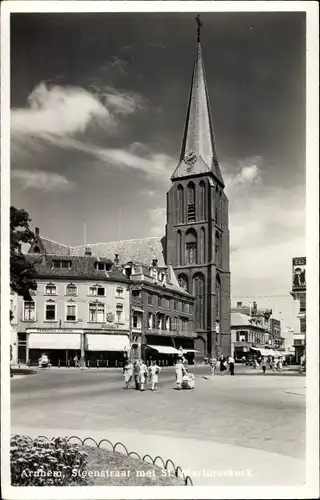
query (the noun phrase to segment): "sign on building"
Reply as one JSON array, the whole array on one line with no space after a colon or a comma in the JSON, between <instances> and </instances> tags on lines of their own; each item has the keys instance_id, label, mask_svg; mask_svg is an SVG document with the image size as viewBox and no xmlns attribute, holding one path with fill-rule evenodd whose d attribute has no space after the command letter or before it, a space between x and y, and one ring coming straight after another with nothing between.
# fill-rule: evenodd
<instances>
[{"instance_id":1,"label":"sign on building","mask_svg":"<svg viewBox=\"0 0 320 500\"><path fill-rule=\"evenodd\" d=\"M306 257L302 257L298 258L293 258L293 277L292 290L295 291L305 291L306 289Z\"/></svg>"}]
</instances>

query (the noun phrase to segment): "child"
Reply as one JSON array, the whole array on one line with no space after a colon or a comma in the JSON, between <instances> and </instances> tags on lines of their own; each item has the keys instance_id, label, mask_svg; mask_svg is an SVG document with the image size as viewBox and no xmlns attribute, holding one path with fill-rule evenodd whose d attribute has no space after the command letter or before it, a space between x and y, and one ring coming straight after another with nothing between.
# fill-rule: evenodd
<instances>
[{"instance_id":1,"label":"child","mask_svg":"<svg viewBox=\"0 0 320 500\"><path fill-rule=\"evenodd\" d=\"M151 390L153 391L157 389L158 380L158 376L161 370L159 366L157 364L155 360L153 360L151 365L149 369L151 382Z\"/></svg>"}]
</instances>

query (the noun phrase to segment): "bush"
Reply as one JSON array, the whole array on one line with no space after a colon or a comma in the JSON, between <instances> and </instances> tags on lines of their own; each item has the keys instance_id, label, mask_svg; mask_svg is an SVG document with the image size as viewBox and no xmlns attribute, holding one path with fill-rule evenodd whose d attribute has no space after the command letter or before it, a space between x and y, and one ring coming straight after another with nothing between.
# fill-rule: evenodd
<instances>
[{"instance_id":1,"label":"bush","mask_svg":"<svg viewBox=\"0 0 320 500\"><path fill-rule=\"evenodd\" d=\"M33 439L27 436L19 435L14 435L11 439L10 457L11 469L11 484L14 486L56 486L85 485L89 482L87 477L82 477L81 473L87 464L87 453L81 450L77 444L68 443L67 438L54 438L50 441L44 440L40 438Z\"/></svg>"}]
</instances>

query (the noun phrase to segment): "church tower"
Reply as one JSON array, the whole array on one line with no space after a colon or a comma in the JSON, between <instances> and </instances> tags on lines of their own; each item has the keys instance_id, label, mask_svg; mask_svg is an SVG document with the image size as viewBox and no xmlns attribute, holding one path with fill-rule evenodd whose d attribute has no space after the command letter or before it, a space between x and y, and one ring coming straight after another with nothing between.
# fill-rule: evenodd
<instances>
[{"instance_id":1,"label":"church tower","mask_svg":"<svg viewBox=\"0 0 320 500\"><path fill-rule=\"evenodd\" d=\"M211 114L200 39L201 21L197 16L197 48L179 163L171 177L172 185L167 194L167 217L165 255L167 264L173 266L181 286L188 290L196 298L194 316L194 329L197 334L195 349L204 355L218 354L231 355L230 308L229 230L228 217L228 200L224 192L224 184L216 153Z\"/></svg>"}]
</instances>

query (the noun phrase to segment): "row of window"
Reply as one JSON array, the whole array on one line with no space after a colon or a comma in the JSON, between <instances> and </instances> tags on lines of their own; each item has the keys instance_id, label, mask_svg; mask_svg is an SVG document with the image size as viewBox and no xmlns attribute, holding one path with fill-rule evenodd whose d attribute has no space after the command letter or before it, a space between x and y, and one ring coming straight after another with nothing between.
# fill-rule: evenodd
<instances>
[{"instance_id":1,"label":"row of window","mask_svg":"<svg viewBox=\"0 0 320 500\"><path fill-rule=\"evenodd\" d=\"M264 344L266 339L264 334L257 333L253 332L241 331L237 331L236 334L236 341L239 342L247 342L259 344Z\"/></svg>"},{"instance_id":2,"label":"row of window","mask_svg":"<svg viewBox=\"0 0 320 500\"><path fill-rule=\"evenodd\" d=\"M106 288L99 285L92 286L88 287L88 296L106 296ZM76 296L78 293L78 288L75 284L71 283L66 285L65 290L65 295L70 296ZM45 295L57 295L57 286L53 283L49 283L45 285ZM120 286L116 288L116 297L124 297L124 288Z\"/></svg>"},{"instance_id":3,"label":"row of window","mask_svg":"<svg viewBox=\"0 0 320 500\"><path fill-rule=\"evenodd\" d=\"M52 265L54 269L71 269L72 265L72 261L68 260L53 260L53 261ZM101 262L99 261L94 264L95 269L101 271L107 271L111 269L112 265L112 263L106 262Z\"/></svg>"},{"instance_id":4,"label":"row of window","mask_svg":"<svg viewBox=\"0 0 320 500\"><path fill-rule=\"evenodd\" d=\"M185 195L183 185L177 185L177 190L176 219L177 223L192 222L206 220L207 216L207 204L206 185L202 180L199 184L198 196L196 195L196 191L194 183L190 182L187 187L187 195L185 200ZM215 202L215 219L217 224L220 224L220 219L222 207L222 192L216 185ZM185 201L187 202L187 210L185 210Z\"/></svg>"},{"instance_id":5,"label":"row of window","mask_svg":"<svg viewBox=\"0 0 320 500\"><path fill-rule=\"evenodd\" d=\"M171 317L161 314L149 313L148 318L148 329L158 329L170 331L182 330L183 331L190 331L192 324L192 322L184 318L178 317Z\"/></svg>"},{"instance_id":6,"label":"row of window","mask_svg":"<svg viewBox=\"0 0 320 500\"><path fill-rule=\"evenodd\" d=\"M123 304L121 303L117 304L115 314L108 312L106 314L106 309L105 304L98 302L89 303L89 322L114 322L121 323L124 319ZM53 301L47 301L44 306L44 321L53 322L58 321L57 303ZM23 309L23 321L36 321L36 309L34 301L25 301ZM77 304L72 302L65 304L65 312L64 321L69 322L77 322L79 319L77 315Z\"/></svg>"},{"instance_id":7,"label":"row of window","mask_svg":"<svg viewBox=\"0 0 320 500\"><path fill-rule=\"evenodd\" d=\"M148 293L148 305L153 306L155 305L155 296L156 298L156 306L165 309L171 309L172 306L174 311L176 311L180 310L180 307L182 312L192 314L193 310L193 308L192 304L189 304L185 302L181 302L177 300L172 300L168 298L160 296L155 295L151 293Z\"/></svg>"}]
</instances>

